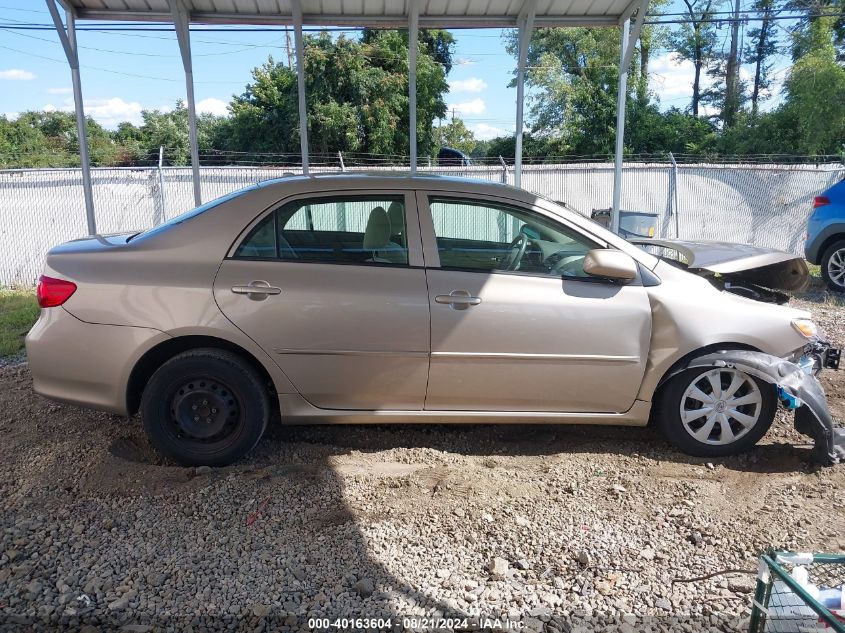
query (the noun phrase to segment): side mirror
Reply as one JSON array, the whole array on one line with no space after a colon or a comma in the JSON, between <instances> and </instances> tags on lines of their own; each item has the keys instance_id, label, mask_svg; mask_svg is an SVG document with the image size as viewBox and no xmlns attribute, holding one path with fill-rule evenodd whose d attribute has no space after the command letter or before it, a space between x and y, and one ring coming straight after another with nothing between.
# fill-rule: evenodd
<instances>
[{"instance_id":1,"label":"side mirror","mask_svg":"<svg viewBox=\"0 0 845 633\"><path fill-rule=\"evenodd\" d=\"M621 281L627 283L636 277L637 269L636 263L633 258L619 250L609 249L594 249L587 252L583 264L583 271L592 276Z\"/></svg>"}]
</instances>

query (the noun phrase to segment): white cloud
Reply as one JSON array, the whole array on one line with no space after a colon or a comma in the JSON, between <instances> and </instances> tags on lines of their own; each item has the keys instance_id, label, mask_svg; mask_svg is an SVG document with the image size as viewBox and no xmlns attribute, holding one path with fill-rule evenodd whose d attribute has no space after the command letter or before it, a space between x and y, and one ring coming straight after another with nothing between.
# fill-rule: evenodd
<instances>
[{"instance_id":1,"label":"white cloud","mask_svg":"<svg viewBox=\"0 0 845 633\"><path fill-rule=\"evenodd\" d=\"M218 116L228 116L228 104L223 100L215 98L206 98L196 103L196 108L199 113L206 113Z\"/></svg>"},{"instance_id":2,"label":"white cloud","mask_svg":"<svg viewBox=\"0 0 845 633\"><path fill-rule=\"evenodd\" d=\"M123 121L128 121L139 126L142 122L141 112L143 108L139 102L128 102L118 97L113 97L109 99L96 99L84 102L86 113L106 128L113 128Z\"/></svg>"},{"instance_id":3,"label":"white cloud","mask_svg":"<svg viewBox=\"0 0 845 633\"><path fill-rule=\"evenodd\" d=\"M458 115L481 114L486 111L486 104L484 100L480 98L477 98L472 100L458 103L449 104L447 108L447 113L450 114L453 112Z\"/></svg>"},{"instance_id":4,"label":"white cloud","mask_svg":"<svg viewBox=\"0 0 845 633\"><path fill-rule=\"evenodd\" d=\"M119 97L114 97L106 99L89 99L84 101L85 114L91 117L106 128L116 128L119 123L127 121L139 126L143 121L141 115L142 105L137 101L128 102ZM58 110L69 112L74 111L74 104L72 99L68 98L59 106L49 103L43 107L43 111L50 112Z\"/></svg>"},{"instance_id":5,"label":"white cloud","mask_svg":"<svg viewBox=\"0 0 845 633\"><path fill-rule=\"evenodd\" d=\"M651 60L649 67L649 88L659 98L663 108L676 107L682 109L689 107L692 96L692 86L694 78L694 66L691 61L682 59L677 53L667 53ZM781 99L784 75L784 68L770 73L772 84L768 90L763 90L761 96L766 100L760 103L762 110L773 108ZM702 92L714 86L715 80L702 69L700 81ZM740 67L740 78L748 84L753 83L752 69ZM718 108L700 104L699 109L700 115L707 116L718 114Z\"/></svg>"},{"instance_id":6,"label":"white cloud","mask_svg":"<svg viewBox=\"0 0 845 633\"><path fill-rule=\"evenodd\" d=\"M481 140L488 140L503 136L509 136L512 134L504 129L500 128L484 123L480 123L470 126L470 129L473 133L476 139Z\"/></svg>"},{"instance_id":7,"label":"white cloud","mask_svg":"<svg viewBox=\"0 0 845 633\"><path fill-rule=\"evenodd\" d=\"M656 58L649 64L650 88L661 101L663 105L668 107L673 106L683 108L688 105L692 95L692 85L694 77L694 66L691 61L682 59L677 53L669 52ZM711 85L713 81L702 69L701 80L702 90Z\"/></svg>"},{"instance_id":8,"label":"white cloud","mask_svg":"<svg viewBox=\"0 0 845 633\"><path fill-rule=\"evenodd\" d=\"M475 59L463 57L459 57L453 61L453 66L467 66L474 65L477 63Z\"/></svg>"},{"instance_id":9,"label":"white cloud","mask_svg":"<svg viewBox=\"0 0 845 633\"><path fill-rule=\"evenodd\" d=\"M450 92L458 92L479 93L483 91L488 87L485 81L476 77L469 77L471 78L454 80L449 82Z\"/></svg>"},{"instance_id":10,"label":"white cloud","mask_svg":"<svg viewBox=\"0 0 845 633\"><path fill-rule=\"evenodd\" d=\"M18 69L10 69L8 70L0 70L0 79L5 80L31 80L35 79L35 75L29 71Z\"/></svg>"},{"instance_id":11,"label":"white cloud","mask_svg":"<svg viewBox=\"0 0 845 633\"><path fill-rule=\"evenodd\" d=\"M57 88L49 88L46 93L53 94L68 94L72 93L72 88L66 87L61 87Z\"/></svg>"},{"instance_id":12,"label":"white cloud","mask_svg":"<svg viewBox=\"0 0 845 633\"><path fill-rule=\"evenodd\" d=\"M1 114L9 121L14 121L19 117L20 113L18 112L5 112Z\"/></svg>"}]
</instances>

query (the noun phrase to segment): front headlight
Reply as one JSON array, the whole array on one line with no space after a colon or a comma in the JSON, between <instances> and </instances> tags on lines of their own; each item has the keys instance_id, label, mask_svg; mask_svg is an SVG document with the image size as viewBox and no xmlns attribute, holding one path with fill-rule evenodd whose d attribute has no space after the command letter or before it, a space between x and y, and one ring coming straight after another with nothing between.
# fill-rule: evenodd
<instances>
[{"instance_id":1,"label":"front headlight","mask_svg":"<svg viewBox=\"0 0 845 633\"><path fill-rule=\"evenodd\" d=\"M806 338L810 339L818 337L818 328L812 320L808 319L794 319L790 322L793 328Z\"/></svg>"}]
</instances>

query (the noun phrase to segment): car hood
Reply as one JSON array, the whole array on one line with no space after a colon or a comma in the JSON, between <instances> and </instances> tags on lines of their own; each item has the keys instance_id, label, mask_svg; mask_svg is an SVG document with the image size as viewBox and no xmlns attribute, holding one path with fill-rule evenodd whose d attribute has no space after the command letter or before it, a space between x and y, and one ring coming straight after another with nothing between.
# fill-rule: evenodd
<instances>
[{"instance_id":1,"label":"car hood","mask_svg":"<svg viewBox=\"0 0 845 633\"><path fill-rule=\"evenodd\" d=\"M809 271L803 258L790 253L751 245L720 242L640 238L628 240L640 246L654 246L677 251L686 259L686 268L691 271L706 271L717 274L728 280L750 282L774 289L795 291L806 287L809 277Z\"/></svg>"}]
</instances>

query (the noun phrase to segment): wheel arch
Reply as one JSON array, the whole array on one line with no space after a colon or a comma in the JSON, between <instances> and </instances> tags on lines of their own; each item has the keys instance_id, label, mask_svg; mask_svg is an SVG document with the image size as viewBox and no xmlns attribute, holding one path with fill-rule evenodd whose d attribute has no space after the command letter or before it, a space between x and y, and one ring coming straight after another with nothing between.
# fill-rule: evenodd
<instances>
[{"instance_id":1,"label":"wheel arch","mask_svg":"<svg viewBox=\"0 0 845 633\"><path fill-rule=\"evenodd\" d=\"M694 350L686 354L673 363L664 373L658 382L653 395L652 402L656 401L662 388L676 375L687 368L690 362L696 358L719 351L728 350L741 350L757 352L763 351L749 344L736 342L721 342L707 345Z\"/></svg>"},{"instance_id":2,"label":"wheel arch","mask_svg":"<svg viewBox=\"0 0 845 633\"><path fill-rule=\"evenodd\" d=\"M829 248L836 242L841 240L845 240L845 224L840 225L836 225L835 230L828 235L826 235L819 245L816 254L814 264L821 265L824 256Z\"/></svg>"},{"instance_id":3,"label":"wheel arch","mask_svg":"<svg viewBox=\"0 0 845 633\"><path fill-rule=\"evenodd\" d=\"M126 403L129 416L138 412L143 391L155 371L170 359L179 354L193 349L210 348L228 351L235 354L251 366L262 378L270 393L275 394L276 390L273 378L263 363L250 352L239 345L223 338L207 335L185 335L167 339L150 348L138 359L129 375L126 392ZM269 401L278 405L278 398L272 397Z\"/></svg>"}]
</instances>

